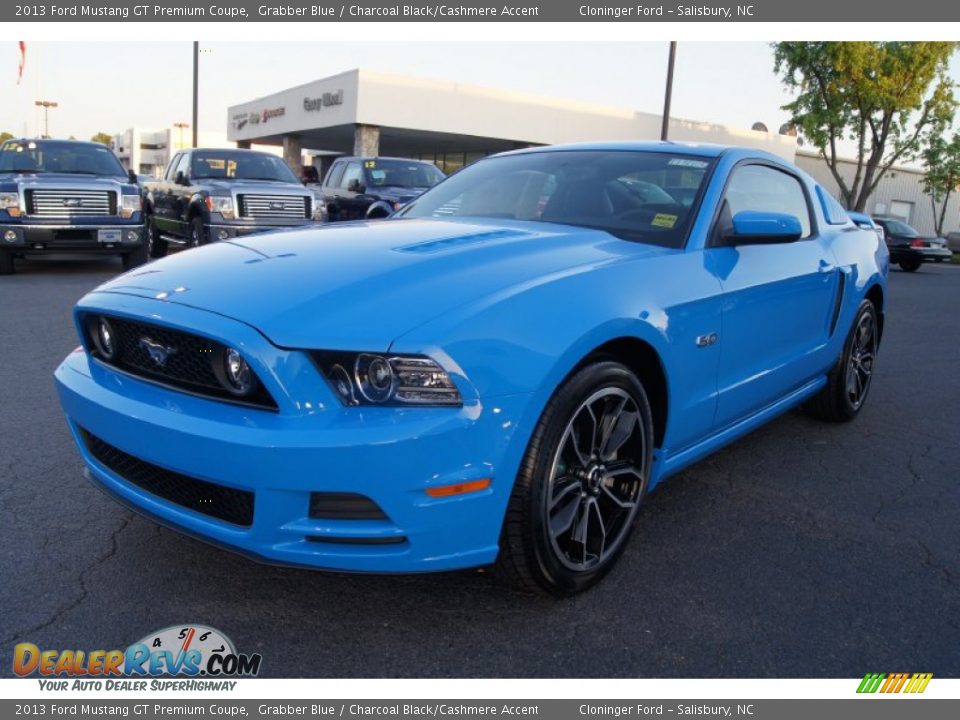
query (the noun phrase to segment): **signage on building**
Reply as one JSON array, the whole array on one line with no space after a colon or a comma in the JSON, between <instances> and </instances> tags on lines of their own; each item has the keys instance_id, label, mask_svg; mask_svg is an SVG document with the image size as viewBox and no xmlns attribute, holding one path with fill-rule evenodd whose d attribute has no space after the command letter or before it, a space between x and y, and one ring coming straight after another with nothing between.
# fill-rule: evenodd
<instances>
[{"instance_id":1,"label":"signage on building","mask_svg":"<svg viewBox=\"0 0 960 720\"><path fill-rule=\"evenodd\" d=\"M326 92L319 96L315 97L305 97L303 101L303 107L306 112L320 111L326 107L343 105L344 90L340 89L335 92Z\"/></svg>"},{"instance_id":2,"label":"signage on building","mask_svg":"<svg viewBox=\"0 0 960 720\"><path fill-rule=\"evenodd\" d=\"M265 108L259 111L245 112L236 113L231 118L234 128L239 131L247 125L256 125L267 122L272 118L280 117L285 115L285 107L281 107L272 108Z\"/></svg>"}]
</instances>

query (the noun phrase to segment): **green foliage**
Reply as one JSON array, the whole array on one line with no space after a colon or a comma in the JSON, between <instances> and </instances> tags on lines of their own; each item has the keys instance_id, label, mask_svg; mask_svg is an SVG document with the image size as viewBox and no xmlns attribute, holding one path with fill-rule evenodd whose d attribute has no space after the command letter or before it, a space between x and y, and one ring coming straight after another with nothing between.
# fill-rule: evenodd
<instances>
[{"instance_id":1,"label":"green foliage","mask_svg":"<svg viewBox=\"0 0 960 720\"><path fill-rule=\"evenodd\" d=\"M110 147L112 144L113 136L103 132L99 132L91 137L91 141L99 143Z\"/></svg>"},{"instance_id":2,"label":"green foliage","mask_svg":"<svg viewBox=\"0 0 960 720\"><path fill-rule=\"evenodd\" d=\"M915 159L920 150L922 134L930 126L950 121L956 108L952 83L948 74L948 61L959 44L954 42L783 42L774 44L775 69L785 86L797 95L785 108L802 134L823 156L840 188L846 207L862 211L883 175L896 163ZM850 179L841 173L838 144L843 141L852 141L856 149L854 178Z\"/></svg>"},{"instance_id":3,"label":"green foliage","mask_svg":"<svg viewBox=\"0 0 960 720\"><path fill-rule=\"evenodd\" d=\"M953 193L960 188L960 132L950 133L949 127L941 123L936 123L927 136L921 155L925 169L924 188L930 197L937 235L943 236L947 207Z\"/></svg>"},{"instance_id":4,"label":"green foliage","mask_svg":"<svg viewBox=\"0 0 960 720\"><path fill-rule=\"evenodd\" d=\"M0 143L2 143L14 137L12 134L6 131L2 131L1 133L0 131Z\"/></svg>"}]
</instances>

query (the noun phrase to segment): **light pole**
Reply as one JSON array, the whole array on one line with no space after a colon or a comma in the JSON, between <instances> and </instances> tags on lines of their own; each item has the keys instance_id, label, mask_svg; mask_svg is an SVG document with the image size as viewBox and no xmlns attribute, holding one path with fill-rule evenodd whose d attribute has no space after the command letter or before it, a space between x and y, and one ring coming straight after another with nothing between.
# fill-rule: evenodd
<instances>
[{"instance_id":1,"label":"light pole","mask_svg":"<svg viewBox=\"0 0 960 720\"><path fill-rule=\"evenodd\" d=\"M179 138L177 150L183 149L183 130L191 126L187 123L181 122L174 122L173 127L179 129Z\"/></svg>"},{"instance_id":2,"label":"light pole","mask_svg":"<svg viewBox=\"0 0 960 720\"><path fill-rule=\"evenodd\" d=\"M672 98L673 80L677 41L671 41L670 44L668 66L662 123L661 136L662 141L668 141L671 102Z\"/></svg>"},{"instance_id":3,"label":"light pole","mask_svg":"<svg viewBox=\"0 0 960 720\"><path fill-rule=\"evenodd\" d=\"M34 105L44 108L44 136L49 138L49 118L48 114L50 108L57 108L58 104L57 102L45 100L37 100Z\"/></svg>"},{"instance_id":4,"label":"light pole","mask_svg":"<svg viewBox=\"0 0 960 720\"><path fill-rule=\"evenodd\" d=\"M199 67L199 45L198 41L193 41L193 114L192 145L195 149L198 144L198 89Z\"/></svg>"}]
</instances>

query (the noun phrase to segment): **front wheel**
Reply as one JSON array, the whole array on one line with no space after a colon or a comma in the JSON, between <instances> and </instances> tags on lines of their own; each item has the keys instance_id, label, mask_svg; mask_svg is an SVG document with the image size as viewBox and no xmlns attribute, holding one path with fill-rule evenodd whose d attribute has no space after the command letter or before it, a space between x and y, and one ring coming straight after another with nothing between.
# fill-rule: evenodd
<instances>
[{"instance_id":1,"label":"front wheel","mask_svg":"<svg viewBox=\"0 0 960 720\"><path fill-rule=\"evenodd\" d=\"M918 260L906 260L899 263L901 269L906 272L913 272L920 268L922 261Z\"/></svg>"},{"instance_id":2,"label":"front wheel","mask_svg":"<svg viewBox=\"0 0 960 720\"><path fill-rule=\"evenodd\" d=\"M206 245L209 241L209 233L202 217L197 216L193 218L191 222L190 247L197 247L202 245Z\"/></svg>"},{"instance_id":3,"label":"front wheel","mask_svg":"<svg viewBox=\"0 0 960 720\"><path fill-rule=\"evenodd\" d=\"M162 239L161 235L156 225L152 215L148 215L146 219L145 228L145 233L148 244L148 253L151 258L158 259L166 256L168 249L168 243Z\"/></svg>"},{"instance_id":4,"label":"front wheel","mask_svg":"<svg viewBox=\"0 0 960 720\"><path fill-rule=\"evenodd\" d=\"M839 361L829 373L826 387L804 404L804 409L815 418L828 421L841 422L852 420L861 410L870 389L874 372L879 340L879 327L877 310L870 300L862 300Z\"/></svg>"},{"instance_id":5,"label":"front wheel","mask_svg":"<svg viewBox=\"0 0 960 720\"><path fill-rule=\"evenodd\" d=\"M647 487L652 460L653 426L650 406L642 384L628 368L614 361L599 361L578 371L556 391L543 413L535 429L513 489L501 535L500 552L494 571L511 585L528 590L537 590L560 596L575 594L595 584L611 569L625 546Z\"/></svg>"}]
</instances>

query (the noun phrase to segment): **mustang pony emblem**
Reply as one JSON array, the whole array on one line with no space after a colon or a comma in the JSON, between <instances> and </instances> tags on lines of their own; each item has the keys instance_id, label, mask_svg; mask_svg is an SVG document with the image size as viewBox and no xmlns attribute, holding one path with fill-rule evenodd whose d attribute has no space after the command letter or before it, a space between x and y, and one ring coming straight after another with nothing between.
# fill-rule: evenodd
<instances>
[{"instance_id":1,"label":"mustang pony emblem","mask_svg":"<svg viewBox=\"0 0 960 720\"><path fill-rule=\"evenodd\" d=\"M142 337L139 342L139 346L147 352L151 360L156 366L161 367L165 366L170 356L176 354L177 349L170 346L166 346L147 337Z\"/></svg>"}]
</instances>

